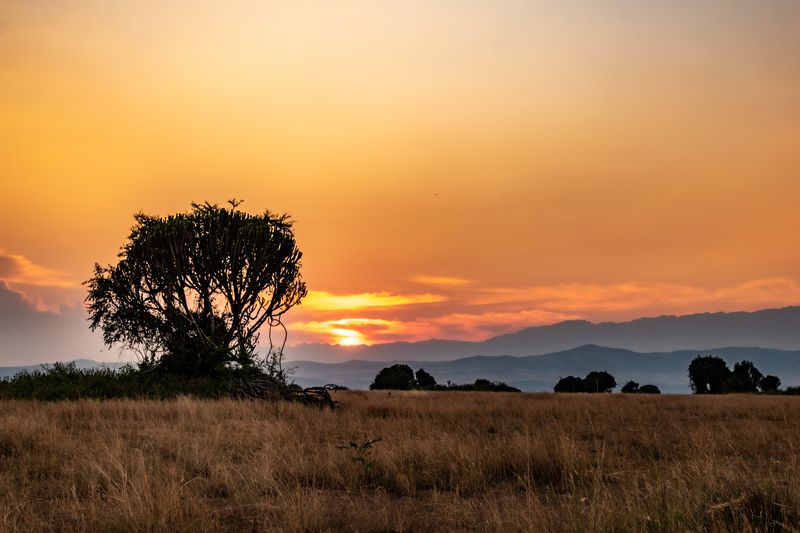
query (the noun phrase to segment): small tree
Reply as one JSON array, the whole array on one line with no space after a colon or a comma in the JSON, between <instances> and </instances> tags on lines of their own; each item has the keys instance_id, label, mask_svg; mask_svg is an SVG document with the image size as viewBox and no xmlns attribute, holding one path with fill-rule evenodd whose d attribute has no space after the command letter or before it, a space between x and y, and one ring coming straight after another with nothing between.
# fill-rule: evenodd
<instances>
[{"instance_id":1,"label":"small tree","mask_svg":"<svg viewBox=\"0 0 800 533\"><path fill-rule=\"evenodd\" d=\"M554 387L554 392L561 393L571 393L586 392L586 388L583 379L573 376L568 376L560 379Z\"/></svg>"},{"instance_id":2,"label":"small tree","mask_svg":"<svg viewBox=\"0 0 800 533\"><path fill-rule=\"evenodd\" d=\"M781 380L777 376L771 375L767 375L762 377L759 385L762 392L772 393L777 392L781 385Z\"/></svg>"},{"instance_id":3,"label":"small tree","mask_svg":"<svg viewBox=\"0 0 800 533\"><path fill-rule=\"evenodd\" d=\"M169 373L208 376L227 368L257 367L256 350L261 327L281 326L281 317L306 295L306 287L300 276L301 254L296 245L289 216L269 213L252 215L236 209L240 202L230 201L230 209L210 204L192 204L191 212L161 217L135 214L135 224L120 252L118 264L104 267L96 263L93 277L87 281L88 291L86 303L93 329L101 328L106 345L119 343L140 353L142 368L163 370ZM277 354L280 363L281 349L274 353L270 341L270 356ZM280 364L271 367L281 375Z\"/></svg>"},{"instance_id":4,"label":"small tree","mask_svg":"<svg viewBox=\"0 0 800 533\"><path fill-rule=\"evenodd\" d=\"M639 389L639 384L633 380L629 381L622 387L621 392L624 393L636 393Z\"/></svg>"},{"instance_id":5,"label":"small tree","mask_svg":"<svg viewBox=\"0 0 800 533\"><path fill-rule=\"evenodd\" d=\"M732 372L730 376L729 386L731 391L735 392L752 393L757 392L763 375L754 365L752 362L744 360L735 364Z\"/></svg>"},{"instance_id":6,"label":"small tree","mask_svg":"<svg viewBox=\"0 0 800 533\"><path fill-rule=\"evenodd\" d=\"M720 357L712 355L702 356L698 355L690 364L688 371L691 389L697 394L719 394L727 392L730 374L730 370L724 360Z\"/></svg>"},{"instance_id":7,"label":"small tree","mask_svg":"<svg viewBox=\"0 0 800 533\"><path fill-rule=\"evenodd\" d=\"M421 367L416 373L416 383L419 388L424 389L431 389L436 387L436 381L434 377L423 369Z\"/></svg>"},{"instance_id":8,"label":"small tree","mask_svg":"<svg viewBox=\"0 0 800 533\"><path fill-rule=\"evenodd\" d=\"M609 394L617 385L614 377L610 373L603 371L591 371L584 379L585 386L587 392L596 393L604 392Z\"/></svg>"},{"instance_id":9,"label":"small tree","mask_svg":"<svg viewBox=\"0 0 800 533\"><path fill-rule=\"evenodd\" d=\"M394 390L410 390L416 387L413 370L408 365L402 364L396 364L389 367L383 368L376 376L373 382L370 386L371 390L391 389Z\"/></svg>"}]
</instances>

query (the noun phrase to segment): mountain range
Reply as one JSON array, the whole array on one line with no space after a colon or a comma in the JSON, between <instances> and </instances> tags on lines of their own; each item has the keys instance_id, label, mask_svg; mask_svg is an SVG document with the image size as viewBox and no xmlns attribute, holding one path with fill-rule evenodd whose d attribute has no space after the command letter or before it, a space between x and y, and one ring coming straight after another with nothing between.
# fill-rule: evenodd
<instances>
[{"instance_id":1,"label":"mountain range","mask_svg":"<svg viewBox=\"0 0 800 533\"><path fill-rule=\"evenodd\" d=\"M505 382L524 391L551 391L559 378L571 375L582 377L592 370L605 370L615 376L619 388L630 379L642 384L655 384L664 392L689 393L688 366L692 359L698 355L714 354L723 357L731 368L736 361L749 360L763 373L777 375L785 386L800 386L800 350L790 351L750 347L731 347L706 350L682 350L667 352L641 353L625 349L604 347L595 345L585 345L573 349L542 355L518 357L512 356L476 356L447 361L397 361L407 363L415 370L423 368L435 377L439 383L470 383L479 378ZM336 364L313 362L290 363L295 381L305 387L333 383L357 389L366 389L380 369L386 366L387 362L355 360Z\"/></svg>"},{"instance_id":2,"label":"mountain range","mask_svg":"<svg viewBox=\"0 0 800 533\"><path fill-rule=\"evenodd\" d=\"M800 306L751 312L707 313L678 316L662 316L617 323L613 322L595 323L577 320L560 322L552 325L527 328L517 332L498 336L479 342L432 340L417 342L400 342L363 346L342 346L310 343L287 347L286 352L287 359L295 361L342 362L356 359L368 361L444 361L473 356L523 356L548 354L586 345L593 345L622 348L640 352L666 352L680 350L702 351L717 347L734 346L744 347L753 346L783 350L800 350Z\"/></svg>"},{"instance_id":3,"label":"mountain range","mask_svg":"<svg viewBox=\"0 0 800 533\"><path fill-rule=\"evenodd\" d=\"M392 362L402 362L429 372L440 382L469 383L478 378L502 381L526 391L550 391L558 378L570 375L583 376L594 369L612 372L620 386L629 379L659 386L663 392L688 392L687 368L690 360L699 354L714 354L722 356L730 366L741 360L751 360L763 373L777 375L785 386L800 386L800 306L750 312L713 313L645 318L619 323L593 323L585 321L568 321L547 326L535 327L477 342L435 340L349 347L323 344L303 344L287 348L287 365L294 369L294 378L299 385L310 386L333 383L359 389L367 388L378 371ZM33 365L25 367L0 367L0 378L41 366ZM79 367L107 366L115 369L123 363L99 363L89 360L76 360Z\"/></svg>"}]
</instances>

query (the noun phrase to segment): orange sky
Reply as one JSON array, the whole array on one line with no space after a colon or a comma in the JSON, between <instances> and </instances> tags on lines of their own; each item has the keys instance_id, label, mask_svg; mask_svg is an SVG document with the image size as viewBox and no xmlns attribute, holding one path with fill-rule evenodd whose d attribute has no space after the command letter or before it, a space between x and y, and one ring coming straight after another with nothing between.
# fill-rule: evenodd
<instances>
[{"instance_id":1,"label":"orange sky","mask_svg":"<svg viewBox=\"0 0 800 533\"><path fill-rule=\"evenodd\" d=\"M441 337L471 339L565 319L618 320L653 314L764 308L800 303L800 4L793 0L640 2L635 0L331 2L179 1L164 3L88 0L5 0L0 8L0 286L20 294L41 313L79 305L93 262L112 262L138 210L157 215L187 209L191 201L244 199L243 209L289 212L295 220L310 296L303 306L289 314L290 340L356 343Z\"/></svg>"}]
</instances>

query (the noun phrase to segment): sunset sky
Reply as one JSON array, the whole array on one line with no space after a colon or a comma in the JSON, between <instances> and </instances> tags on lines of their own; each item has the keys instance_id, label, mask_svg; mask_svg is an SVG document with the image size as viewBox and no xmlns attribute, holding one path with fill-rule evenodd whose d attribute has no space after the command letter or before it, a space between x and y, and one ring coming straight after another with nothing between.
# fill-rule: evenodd
<instances>
[{"instance_id":1,"label":"sunset sky","mask_svg":"<svg viewBox=\"0 0 800 533\"><path fill-rule=\"evenodd\" d=\"M310 293L303 305L288 314L289 342L371 343L438 338L476 340L530 326L577 318L599 321L720 310L749 310L800 304L800 2L789 0L415 1L266 2L262 1L5 0L0 3L0 351L0 365L81 357L113 359L87 331L83 286L95 262L112 263L138 211L159 215L188 209L191 202L245 199L242 209L291 213Z\"/></svg>"}]
</instances>

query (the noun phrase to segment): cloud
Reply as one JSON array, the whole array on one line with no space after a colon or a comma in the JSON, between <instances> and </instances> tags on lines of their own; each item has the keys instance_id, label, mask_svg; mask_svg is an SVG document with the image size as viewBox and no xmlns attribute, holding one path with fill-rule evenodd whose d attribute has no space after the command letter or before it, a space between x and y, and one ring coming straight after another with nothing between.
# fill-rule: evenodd
<instances>
[{"instance_id":1,"label":"cloud","mask_svg":"<svg viewBox=\"0 0 800 533\"><path fill-rule=\"evenodd\" d=\"M324 291L310 291L301 304L306 309L325 311L350 310L357 310L371 308L382 308L441 302L447 300L443 296L432 294L422 294L402 295L385 292L370 292L354 294L337 295Z\"/></svg>"},{"instance_id":2,"label":"cloud","mask_svg":"<svg viewBox=\"0 0 800 533\"><path fill-rule=\"evenodd\" d=\"M417 275L411 278L411 281L419 284L439 286L450 287L462 287L474 283L474 281L472 280L456 277L419 275Z\"/></svg>"},{"instance_id":3,"label":"cloud","mask_svg":"<svg viewBox=\"0 0 800 533\"><path fill-rule=\"evenodd\" d=\"M544 309L562 312L577 312L590 315L605 314L628 316L632 312L645 310L656 313L737 310L748 310L770 307L779 307L800 303L800 282L790 278L769 278L748 281L727 287L709 288L680 284L635 282L609 285L589 284L561 284L550 286L487 289L475 294L470 300L473 305L505 305L522 302Z\"/></svg>"},{"instance_id":4,"label":"cloud","mask_svg":"<svg viewBox=\"0 0 800 533\"><path fill-rule=\"evenodd\" d=\"M402 333L407 329L402 321L368 318L346 318L336 320L297 322L292 324L292 331L310 332L316 334L324 335L327 341L333 344L348 345L371 344L373 339L390 334Z\"/></svg>"},{"instance_id":5,"label":"cloud","mask_svg":"<svg viewBox=\"0 0 800 533\"><path fill-rule=\"evenodd\" d=\"M74 281L66 279L61 273L35 264L23 256L15 254L11 254L0 248L0 279L8 283L66 288L71 288L81 285Z\"/></svg>"},{"instance_id":6,"label":"cloud","mask_svg":"<svg viewBox=\"0 0 800 533\"><path fill-rule=\"evenodd\" d=\"M426 298L403 297L401 306L321 306L325 313L313 308L301 314L303 321L289 324L291 342L318 341L342 344L369 344L398 341L415 341L433 338L479 340L533 326L550 324L566 320L581 319L596 321L624 321L646 316L721 311L746 311L800 304L800 282L791 278L769 278L748 281L725 287L709 288L683 284L634 282L604 285L572 283L515 288L507 287L484 288L465 286L450 293L446 302L439 306L420 305ZM355 309L359 318L351 318Z\"/></svg>"},{"instance_id":7,"label":"cloud","mask_svg":"<svg viewBox=\"0 0 800 533\"><path fill-rule=\"evenodd\" d=\"M0 338L4 339L0 347L0 366L62 361L80 358L87 358L107 361L120 359L119 355L104 348L100 332L90 332L85 310L77 307L65 308L59 313L38 310L22 293L10 287L7 283L0 281Z\"/></svg>"},{"instance_id":8,"label":"cloud","mask_svg":"<svg viewBox=\"0 0 800 533\"><path fill-rule=\"evenodd\" d=\"M62 307L74 307L82 301L83 291L80 283L66 277L63 273L43 267L34 263L22 255L12 254L0 248L0 281L20 294L38 310L43 311L60 311Z\"/></svg>"}]
</instances>

